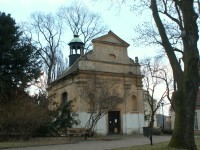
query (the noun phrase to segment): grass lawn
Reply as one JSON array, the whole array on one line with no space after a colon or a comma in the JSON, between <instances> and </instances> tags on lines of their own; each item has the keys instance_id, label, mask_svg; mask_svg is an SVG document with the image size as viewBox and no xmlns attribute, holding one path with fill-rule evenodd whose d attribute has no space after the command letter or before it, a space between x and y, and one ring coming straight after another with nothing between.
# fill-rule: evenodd
<instances>
[{"instance_id":1,"label":"grass lawn","mask_svg":"<svg viewBox=\"0 0 200 150\"><path fill-rule=\"evenodd\" d=\"M130 147L122 148L112 149L115 150L176 150L178 149L169 148L168 146L168 142L163 143L155 144L153 146L147 145L136 146ZM200 138L196 138L196 142L197 148L198 149L200 150Z\"/></svg>"},{"instance_id":2,"label":"grass lawn","mask_svg":"<svg viewBox=\"0 0 200 150\"><path fill-rule=\"evenodd\" d=\"M65 144L69 142L69 141L68 137L49 137L45 138L33 138L27 141L14 141L4 142L0 142L0 149L9 148L24 147L33 146L46 145L61 144Z\"/></svg>"},{"instance_id":3,"label":"grass lawn","mask_svg":"<svg viewBox=\"0 0 200 150\"><path fill-rule=\"evenodd\" d=\"M4 142L0 142L0 149L9 148L24 147L33 146L46 145L63 144L69 143L69 141L68 137L49 137L47 138L33 138L28 141L16 141ZM124 148L112 149L115 150L174 150L176 149L172 149L168 148L168 144L167 142L165 143L154 144L153 146L148 145L136 146ZM197 149L199 149L200 150L200 138L196 138Z\"/></svg>"}]
</instances>

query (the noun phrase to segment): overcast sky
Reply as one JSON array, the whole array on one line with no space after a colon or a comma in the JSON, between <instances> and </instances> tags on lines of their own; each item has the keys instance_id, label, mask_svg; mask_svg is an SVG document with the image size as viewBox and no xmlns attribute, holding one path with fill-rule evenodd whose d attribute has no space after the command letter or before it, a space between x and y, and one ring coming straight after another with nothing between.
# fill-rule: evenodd
<instances>
[{"instance_id":1,"label":"overcast sky","mask_svg":"<svg viewBox=\"0 0 200 150\"><path fill-rule=\"evenodd\" d=\"M121 38L130 44L130 46L128 49L128 56L134 59L137 55L140 59L145 56L151 56L156 53L155 52L149 48L134 46L134 41L132 40L134 35L134 32L133 27L137 25L137 24L143 20L139 17L134 14L134 13L130 11L130 7L125 5L122 6L120 10L115 7L116 6L111 6L109 1L105 0L99 0L95 1L89 0L78 0L80 1L86 5L90 10L100 13L106 25L108 26L109 30L111 30ZM29 19L31 13L33 13L37 11L48 13L54 13L62 6L67 6L72 5L70 4L76 0L0 0L0 11L8 13L10 13L13 18L18 22L24 21ZM74 37L66 37L67 42L71 40Z\"/></svg>"}]
</instances>

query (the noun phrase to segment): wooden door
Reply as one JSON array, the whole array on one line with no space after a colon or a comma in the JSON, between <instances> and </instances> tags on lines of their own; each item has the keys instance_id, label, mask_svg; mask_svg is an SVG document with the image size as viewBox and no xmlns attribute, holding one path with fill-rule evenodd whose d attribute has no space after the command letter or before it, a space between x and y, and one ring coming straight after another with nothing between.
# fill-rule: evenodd
<instances>
[{"instance_id":1,"label":"wooden door","mask_svg":"<svg viewBox=\"0 0 200 150\"><path fill-rule=\"evenodd\" d=\"M109 134L119 134L120 132L120 111L109 111L108 114L108 124Z\"/></svg>"}]
</instances>

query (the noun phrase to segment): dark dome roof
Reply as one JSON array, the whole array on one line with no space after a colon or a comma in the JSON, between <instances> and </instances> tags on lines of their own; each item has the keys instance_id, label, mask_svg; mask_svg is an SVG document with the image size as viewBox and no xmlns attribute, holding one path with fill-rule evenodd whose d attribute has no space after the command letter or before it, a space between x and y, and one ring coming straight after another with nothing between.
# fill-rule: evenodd
<instances>
[{"instance_id":1,"label":"dark dome roof","mask_svg":"<svg viewBox=\"0 0 200 150\"><path fill-rule=\"evenodd\" d=\"M83 45L83 43L79 37L78 35L74 35L74 37L70 42L69 44L74 43L82 43Z\"/></svg>"}]
</instances>

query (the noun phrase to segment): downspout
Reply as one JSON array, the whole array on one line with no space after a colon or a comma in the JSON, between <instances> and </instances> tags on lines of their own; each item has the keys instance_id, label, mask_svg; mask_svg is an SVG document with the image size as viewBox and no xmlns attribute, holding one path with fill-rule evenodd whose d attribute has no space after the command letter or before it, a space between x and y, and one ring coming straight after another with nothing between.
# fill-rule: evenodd
<instances>
[{"instance_id":1,"label":"downspout","mask_svg":"<svg viewBox=\"0 0 200 150\"><path fill-rule=\"evenodd\" d=\"M138 109L138 125L139 135L140 133L140 123L139 110L139 106Z\"/></svg>"},{"instance_id":2,"label":"downspout","mask_svg":"<svg viewBox=\"0 0 200 150\"><path fill-rule=\"evenodd\" d=\"M126 105L126 99L125 101L125 132L127 135L127 119L126 114L127 116ZM124 77L124 86L125 84L125 75Z\"/></svg>"},{"instance_id":3,"label":"downspout","mask_svg":"<svg viewBox=\"0 0 200 150\"><path fill-rule=\"evenodd\" d=\"M140 135L140 121L139 112L139 108L138 95L138 78L137 80L138 76L137 78L138 74L137 70L138 68L136 64L136 80L137 94L137 101L138 115L138 130Z\"/></svg>"}]
</instances>

